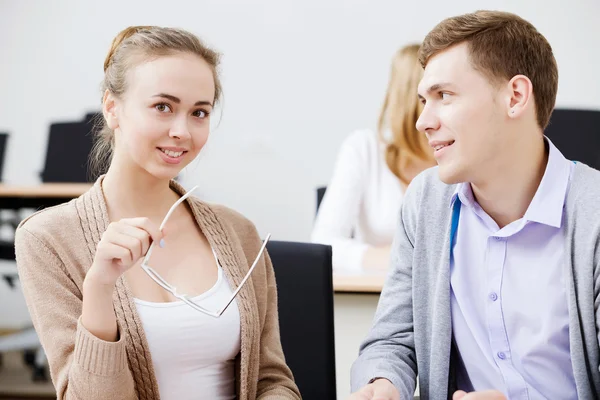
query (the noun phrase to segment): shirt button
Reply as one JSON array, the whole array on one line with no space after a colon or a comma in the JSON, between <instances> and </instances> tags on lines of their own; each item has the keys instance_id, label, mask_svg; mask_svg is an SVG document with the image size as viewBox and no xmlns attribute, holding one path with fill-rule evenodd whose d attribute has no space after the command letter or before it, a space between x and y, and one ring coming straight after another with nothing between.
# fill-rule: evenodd
<instances>
[{"instance_id":1,"label":"shirt button","mask_svg":"<svg viewBox=\"0 0 600 400\"><path fill-rule=\"evenodd\" d=\"M498 299L498 295L494 292L493 292L489 294L489 299L492 301L496 301Z\"/></svg>"},{"instance_id":2,"label":"shirt button","mask_svg":"<svg viewBox=\"0 0 600 400\"><path fill-rule=\"evenodd\" d=\"M502 237L495 237L495 240L498 241L502 241L505 239Z\"/></svg>"},{"instance_id":3,"label":"shirt button","mask_svg":"<svg viewBox=\"0 0 600 400\"><path fill-rule=\"evenodd\" d=\"M498 352L497 354L498 358L502 360L506 359L506 356L504 352Z\"/></svg>"}]
</instances>

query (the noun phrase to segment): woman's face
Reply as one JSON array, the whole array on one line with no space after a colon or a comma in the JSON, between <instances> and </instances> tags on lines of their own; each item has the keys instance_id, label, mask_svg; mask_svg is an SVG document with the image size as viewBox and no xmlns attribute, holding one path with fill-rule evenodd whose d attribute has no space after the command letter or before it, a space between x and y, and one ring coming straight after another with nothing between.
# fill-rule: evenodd
<instances>
[{"instance_id":1,"label":"woman's face","mask_svg":"<svg viewBox=\"0 0 600 400\"><path fill-rule=\"evenodd\" d=\"M109 114L114 121L108 123L115 133L115 151L113 161L116 159L119 164L135 167L159 179L172 179L197 156L207 141L209 133L210 120L215 94L214 76L211 67L199 56L187 53L178 53L171 55L158 57L139 64L131 69L126 75L127 88L122 98L115 98L110 95L105 96L105 115Z\"/></svg>"}]
</instances>

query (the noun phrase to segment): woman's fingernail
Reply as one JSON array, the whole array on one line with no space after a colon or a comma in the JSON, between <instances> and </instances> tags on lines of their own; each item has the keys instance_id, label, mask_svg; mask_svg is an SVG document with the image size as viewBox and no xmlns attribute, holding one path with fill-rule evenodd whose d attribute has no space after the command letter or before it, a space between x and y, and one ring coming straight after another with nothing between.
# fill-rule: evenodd
<instances>
[{"instance_id":1,"label":"woman's fingernail","mask_svg":"<svg viewBox=\"0 0 600 400\"><path fill-rule=\"evenodd\" d=\"M164 239L161 239L159 243L159 245L162 249L164 247L165 243Z\"/></svg>"}]
</instances>

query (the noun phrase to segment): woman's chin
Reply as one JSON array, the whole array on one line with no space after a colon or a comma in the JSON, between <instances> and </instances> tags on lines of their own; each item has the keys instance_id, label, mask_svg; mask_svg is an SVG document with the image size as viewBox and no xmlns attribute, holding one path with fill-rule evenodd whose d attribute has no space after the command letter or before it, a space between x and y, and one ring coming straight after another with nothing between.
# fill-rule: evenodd
<instances>
[{"instance_id":1,"label":"woman's chin","mask_svg":"<svg viewBox=\"0 0 600 400\"><path fill-rule=\"evenodd\" d=\"M162 168L154 166L150 168L146 168L146 172L156 179L159 180L163 180L167 181L175 179L180 173L183 168Z\"/></svg>"}]
</instances>

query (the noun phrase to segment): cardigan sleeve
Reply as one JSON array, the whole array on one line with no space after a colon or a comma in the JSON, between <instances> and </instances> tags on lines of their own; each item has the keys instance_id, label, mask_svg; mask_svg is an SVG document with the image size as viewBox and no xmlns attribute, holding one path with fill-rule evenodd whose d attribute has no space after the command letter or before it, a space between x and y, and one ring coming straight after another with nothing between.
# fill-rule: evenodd
<instances>
[{"instance_id":1,"label":"cardigan sleeve","mask_svg":"<svg viewBox=\"0 0 600 400\"><path fill-rule=\"evenodd\" d=\"M125 347L125 339L122 335L117 342L107 342L98 338L85 329L80 320L83 300L81 290L70 277L64 264L53 250L25 226L17 229L15 236L15 245L16 259L21 285L32 321L47 357L52 380L59 399L84 399L88 400L113 399L132 400L137 398L135 391L133 377L128 365ZM45 229L40 226L35 226L36 229Z\"/></svg>"},{"instance_id":2,"label":"cardigan sleeve","mask_svg":"<svg viewBox=\"0 0 600 400\"><path fill-rule=\"evenodd\" d=\"M277 299L277 290L272 263L265 249L266 282L267 300L265 317L261 334L260 345L260 364L258 376L257 393L257 399L261 400L274 399L288 399L290 400L301 399L300 393L294 381L292 373L286 362L281 344L279 327Z\"/></svg>"}]
</instances>

